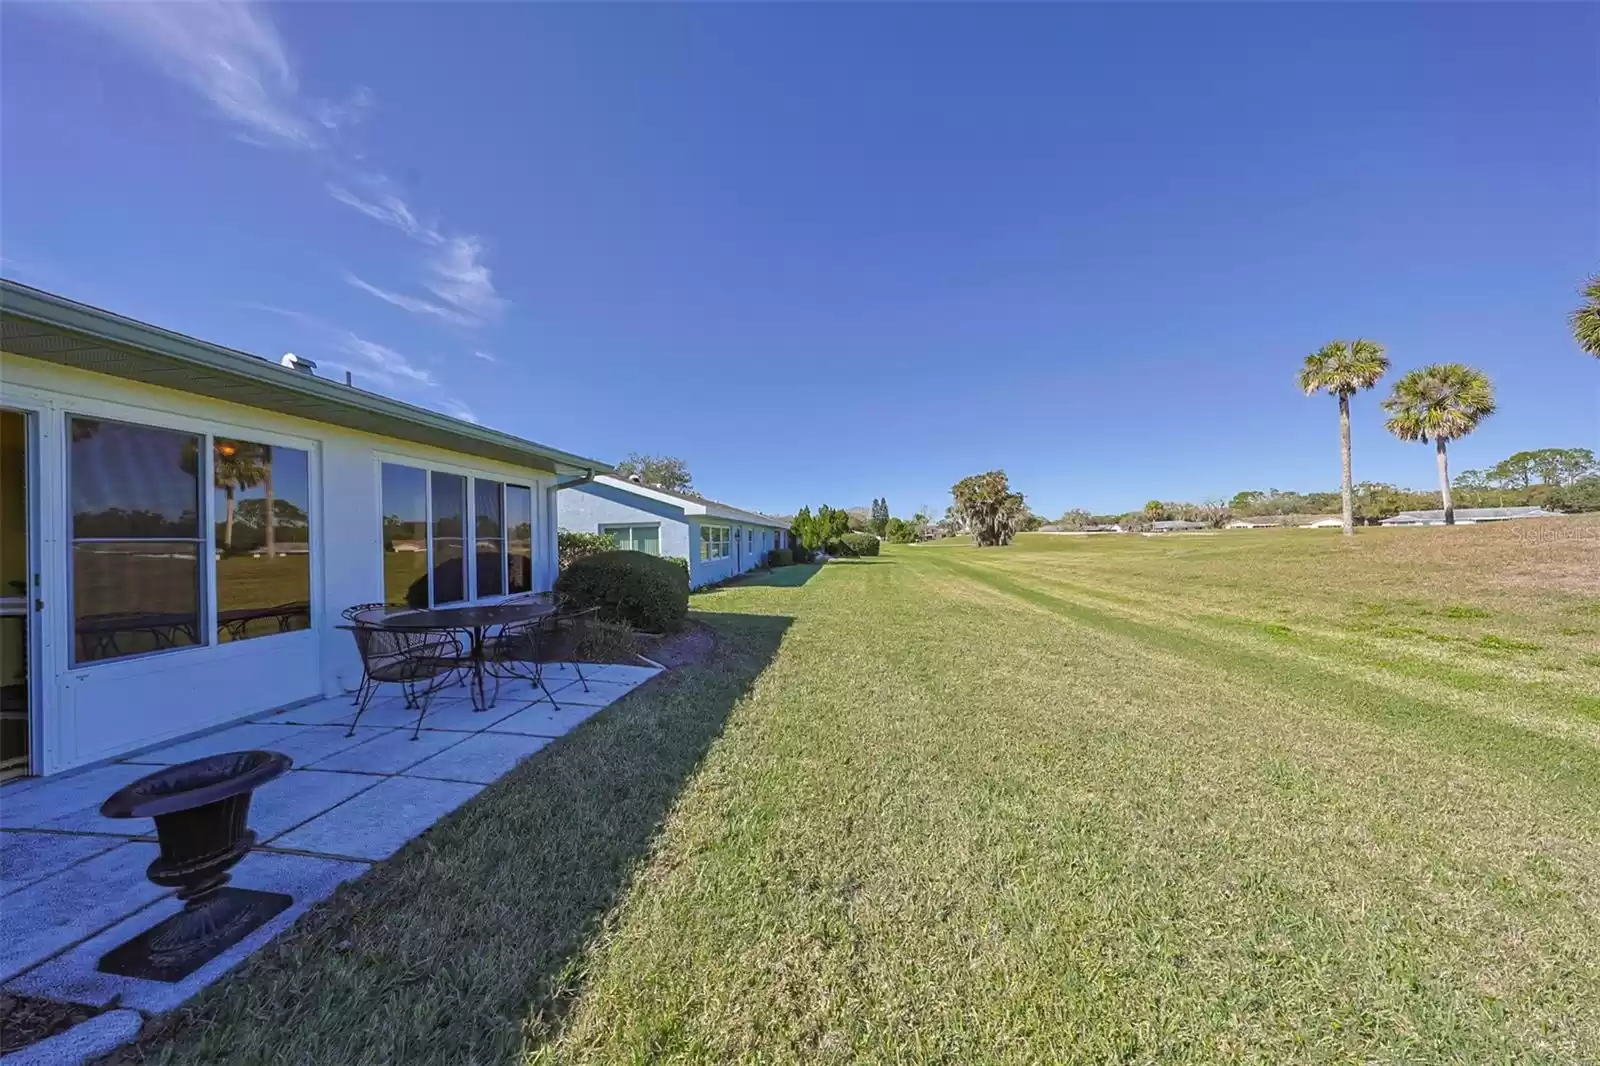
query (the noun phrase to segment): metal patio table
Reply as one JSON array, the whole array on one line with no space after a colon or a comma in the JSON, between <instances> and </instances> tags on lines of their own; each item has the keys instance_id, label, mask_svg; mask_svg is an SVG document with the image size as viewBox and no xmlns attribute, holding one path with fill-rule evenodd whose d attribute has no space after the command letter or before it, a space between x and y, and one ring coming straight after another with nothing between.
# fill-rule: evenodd
<instances>
[{"instance_id":1,"label":"metal patio table","mask_svg":"<svg viewBox=\"0 0 1600 1066\"><path fill-rule=\"evenodd\" d=\"M471 634L471 644L467 665L472 675L471 694L475 711L487 710L489 705L484 692L485 642L489 630L507 625L534 622L555 613L557 608L553 603L529 600L485 605L470 605L458 607L442 607L391 614L373 618L363 623L398 629L445 632L466 632Z\"/></svg>"}]
</instances>

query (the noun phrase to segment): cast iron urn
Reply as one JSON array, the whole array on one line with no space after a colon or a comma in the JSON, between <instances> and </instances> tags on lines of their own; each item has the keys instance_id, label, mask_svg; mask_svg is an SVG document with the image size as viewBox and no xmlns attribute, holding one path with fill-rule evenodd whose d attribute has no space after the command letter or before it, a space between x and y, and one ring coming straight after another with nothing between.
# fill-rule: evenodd
<instances>
[{"instance_id":1,"label":"cast iron urn","mask_svg":"<svg viewBox=\"0 0 1600 1066\"><path fill-rule=\"evenodd\" d=\"M148 866L147 877L158 886L176 889L185 909L103 955L96 967L102 972L169 982L179 981L288 907L293 900L289 895L226 887L230 869L247 854L256 838L246 824L253 790L286 772L293 760L280 753L256 750L226 753L168 767L137 780L106 799L100 813L110 818L154 818L161 855Z\"/></svg>"}]
</instances>

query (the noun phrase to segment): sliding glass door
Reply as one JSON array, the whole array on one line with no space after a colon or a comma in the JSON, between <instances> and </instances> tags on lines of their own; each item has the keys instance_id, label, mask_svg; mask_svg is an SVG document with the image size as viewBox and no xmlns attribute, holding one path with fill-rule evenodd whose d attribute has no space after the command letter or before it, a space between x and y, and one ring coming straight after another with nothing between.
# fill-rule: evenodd
<instances>
[{"instance_id":1,"label":"sliding glass door","mask_svg":"<svg viewBox=\"0 0 1600 1066\"><path fill-rule=\"evenodd\" d=\"M381 464L385 601L414 608L493 598L532 591L532 545L533 501L531 488L462 473L385 462Z\"/></svg>"}]
</instances>

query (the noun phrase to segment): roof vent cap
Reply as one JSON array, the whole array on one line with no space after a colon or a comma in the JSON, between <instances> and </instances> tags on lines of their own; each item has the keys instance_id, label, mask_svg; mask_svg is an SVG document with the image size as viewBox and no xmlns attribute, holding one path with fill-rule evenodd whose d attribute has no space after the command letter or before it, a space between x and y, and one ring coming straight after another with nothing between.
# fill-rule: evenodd
<instances>
[{"instance_id":1,"label":"roof vent cap","mask_svg":"<svg viewBox=\"0 0 1600 1066\"><path fill-rule=\"evenodd\" d=\"M643 480L639 474L636 473L630 474L628 479L632 484L643 485Z\"/></svg>"},{"instance_id":2,"label":"roof vent cap","mask_svg":"<svg viewBox=\"0 0 1600 1066\"><path fill-rule=\"evenodd\" d=\"M280 358L280 365L297 372L313 377L316 367L316 362L300 357L290 351Z\"/></svg>"}]
</instances>

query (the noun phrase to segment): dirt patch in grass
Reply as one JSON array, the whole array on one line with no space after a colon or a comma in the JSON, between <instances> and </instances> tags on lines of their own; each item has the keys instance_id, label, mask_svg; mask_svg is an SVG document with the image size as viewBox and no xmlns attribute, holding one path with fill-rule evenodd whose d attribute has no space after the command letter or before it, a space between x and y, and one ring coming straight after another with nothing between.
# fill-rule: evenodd
<instances>
[{"instance_id":1,"label":"dirt patch in grass","mask_svg":"<svg viewBox=\"0 0 1600 1066\"><path fill-rule=\"evenodd\" d=\"M2 995L0 999L0 1055L6 1055L61 1033L102 1012L99 1008L63 1003L27 996Z\"/></svg>"},{"instance_id":2,"label":"dirt patch in grass","mask_svg":"<svg viewBox=\"0 0 1600 1066\"><path fill-rule=\"evenodd\" d=\"M640 654L669 669L710 661L716 653L716 641L714 633L702 623L690 620L678 633L655 636L638 635L637 642Z\"/></svg>"}]
</instances>

